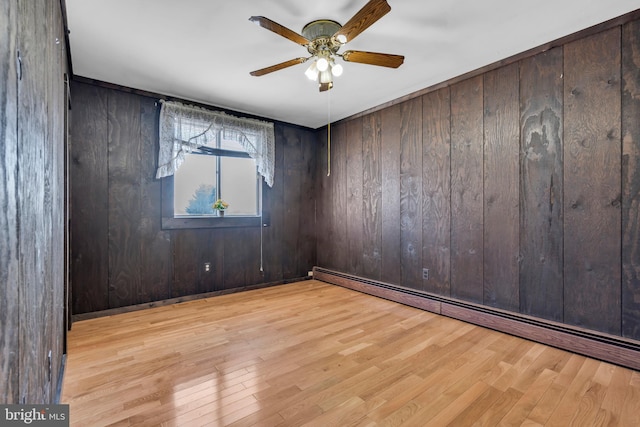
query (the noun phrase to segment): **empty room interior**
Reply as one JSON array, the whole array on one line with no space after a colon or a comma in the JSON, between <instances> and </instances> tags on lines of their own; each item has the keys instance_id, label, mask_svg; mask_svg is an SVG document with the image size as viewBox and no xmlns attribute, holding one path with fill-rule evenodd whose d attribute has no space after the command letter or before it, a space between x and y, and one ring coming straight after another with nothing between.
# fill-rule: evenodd
<instances>
[{"instance_id":1,"label":"empty room interior","mask_svg":"<svg viewBox=\"0 0 640 427\"><path fill-rule=\"evenodd\" d=\"M0 0L0 403L7 405L68 405L70 426L256 426L467 426L637 426L640 412L640 0L596 2L542 0L534 4L506 1L334 0L316 4L291 0L226 2L210 0Z\"/></svg>"}]
</instances>

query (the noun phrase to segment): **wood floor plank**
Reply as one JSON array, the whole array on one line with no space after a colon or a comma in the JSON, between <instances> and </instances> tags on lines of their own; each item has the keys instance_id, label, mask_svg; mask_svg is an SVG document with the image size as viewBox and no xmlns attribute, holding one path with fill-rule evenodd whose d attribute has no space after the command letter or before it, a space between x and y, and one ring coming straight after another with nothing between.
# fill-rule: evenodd
<instances>
[{"instance_id":1,"label":"wood floor plank","mask_svg":"<svg viewBox=\"0 0 640 427\"><path fill-rule=\"evenodd\" d=\"M607 421L602 425L615 425L619 423L618 415L622 412L631 379L632 371L618 367L614 367L614 371L609 384L607 388L605 397L601 405L602 410L605 411Z\"/></svg>"},{"instance_id":2,"label":"wood floor plank","mask_svg":"<svg viewBox=\"0 0 640 427\"><path fill-rule=\"evenodd\" d=\"M637 425L638 418L638 414L640 414L640 372L633 372L631 376L630 385L627 391L626 396L619 419L619 426L630 426Z\"/></svg>"},{"instance_id":3,"label":"wood floor plank","mask_svg":"<svg viewBox=\"0 0 640 427\"><path fill-rule=\"evenodd\" d=\"M483 412L487 410L499 396L499 391L482 382L476 382L461 394L436 416L426 423L425 427L433 426L434 427L445 425L471 425Z\"/></svg>"},{"instance_id":4,"label":"wood floor plank","mask_svg":"<svg viewBox=\"0 0 640 427\"><path fill-rule=\"evenodd\" d=\"M552 383L558 374L550 369L545 369L536 379L524 393L519 400L501 420L499 425L504 426L512 426L524 423L532 410Z\"/></svg>"},{"instance_id":5,"label":"wood floor plank","mask_svg":"<svg viewBox=\"0 0 640 427\"><path fill-rule=\"evenodd\" d=\"M336 286L312 280L77 322L69 334L69 349L61 402L69 404L71 426L268 426L331 425L343 426L508 425L636 425L640 406L640 373Z\"/></svg>"},{"instance_id":6,"label":"wood floor plank","mask_svg":"<svg viewBox=\"0 0 640 427\"><path fill-rule=\"evenodd\" d=\"M591 359L586 359L582 365L581 368L571 380L568 388L562 399L559 402L551 416L545 425L562 427L570 425L575 416L579 413L581 398L586 389L589 387L590 381L597 369L599 362Z\"/></svg>"}]
</instances>

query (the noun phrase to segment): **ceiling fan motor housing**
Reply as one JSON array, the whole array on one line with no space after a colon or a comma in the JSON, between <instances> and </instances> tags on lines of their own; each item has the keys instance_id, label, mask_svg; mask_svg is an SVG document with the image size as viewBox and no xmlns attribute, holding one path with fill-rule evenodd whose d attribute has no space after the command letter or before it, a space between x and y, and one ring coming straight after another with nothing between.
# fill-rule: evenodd
<instances>
[{"instance_id":1,"label":"ceiling fan motor housing","mask_svg":"<svg viewBox=\"0 0 640 427\"><path fill-rule=\"evenodd\" d=\"M333 54L337 52L341 46L341 44L333 39L333 35L342 28L342 25L335 21L323 19L313 21L305 25L302 30L302 36L311 41L311 42L307 47L308 51L313 55L317 54L323 51L328 51Z\"/></svg>"}]
</instances>

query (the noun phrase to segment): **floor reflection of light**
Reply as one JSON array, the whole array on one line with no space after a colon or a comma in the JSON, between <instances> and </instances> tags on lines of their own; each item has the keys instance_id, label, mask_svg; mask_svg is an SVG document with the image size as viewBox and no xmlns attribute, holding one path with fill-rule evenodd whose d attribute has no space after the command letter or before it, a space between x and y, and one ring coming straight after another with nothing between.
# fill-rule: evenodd
<instances>
[{"instance_id":1,"label":"floor reflection of light","mask_svg":"<svg viewBox=\"0 0 640 427\"><path fill-rule=\"evenodd\" d=\"M199 424L221 425L241 419L245 416L262 408L261 402L257 398L255 394L270 387L257 368L258 364L251 363L242 368L225 371L220 371L173 386L172 402L174 410L175 421L178 425Z\"/></svg>"}]
</instances>

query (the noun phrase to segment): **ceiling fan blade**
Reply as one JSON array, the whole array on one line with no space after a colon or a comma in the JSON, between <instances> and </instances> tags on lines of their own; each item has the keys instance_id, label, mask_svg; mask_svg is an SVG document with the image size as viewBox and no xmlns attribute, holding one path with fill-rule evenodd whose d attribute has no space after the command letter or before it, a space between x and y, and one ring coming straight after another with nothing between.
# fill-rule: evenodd
<instances>
[{"instance_id":1,"label":"ceiling fan blade","mask_svg":"<svg viewBox=\"0 0 640 427\"><path fill-rule=\"evenodd\" d=\"M292 41L303 46L305 46L311 42L301 35L263 16L253 16L248 19L266 29L271 31Z\"/></svg>"},{"instance_id":2,"label":"ceiling fan blade","mask_svg":"<svg viewBox=\"0 0 640 427\"><path fill-rule=\"evenodd\" d=\"M254 71L250 72L250 75L255 76L260 76L276 71L295 65L306 62L308 58L300 57L267 67Z\"/></svg>"},{"instance_id":3,"label":"ceiling fan blade","mask_svg":"<svg viewBox=\"0 0 640 427\"><path fill-rule=\"evenodd\" d=\"M404 56L391 54L349 50L342 53L342 58L346 61L394 68L397 68L404 63Z\"/></svg>"},{"instance_id":4,"label":"ceiling fan blade","mask_svg":"<svg viewBox=\"0 0 640 427\"><path fill-rule=\"evenodd\" d=\"M339 30L334 35L334 37L342 36L346 37L345 43L349 42L390 11L391 9L386 0L371 0L359 11Z\"/></svg>"}]
</instances>

